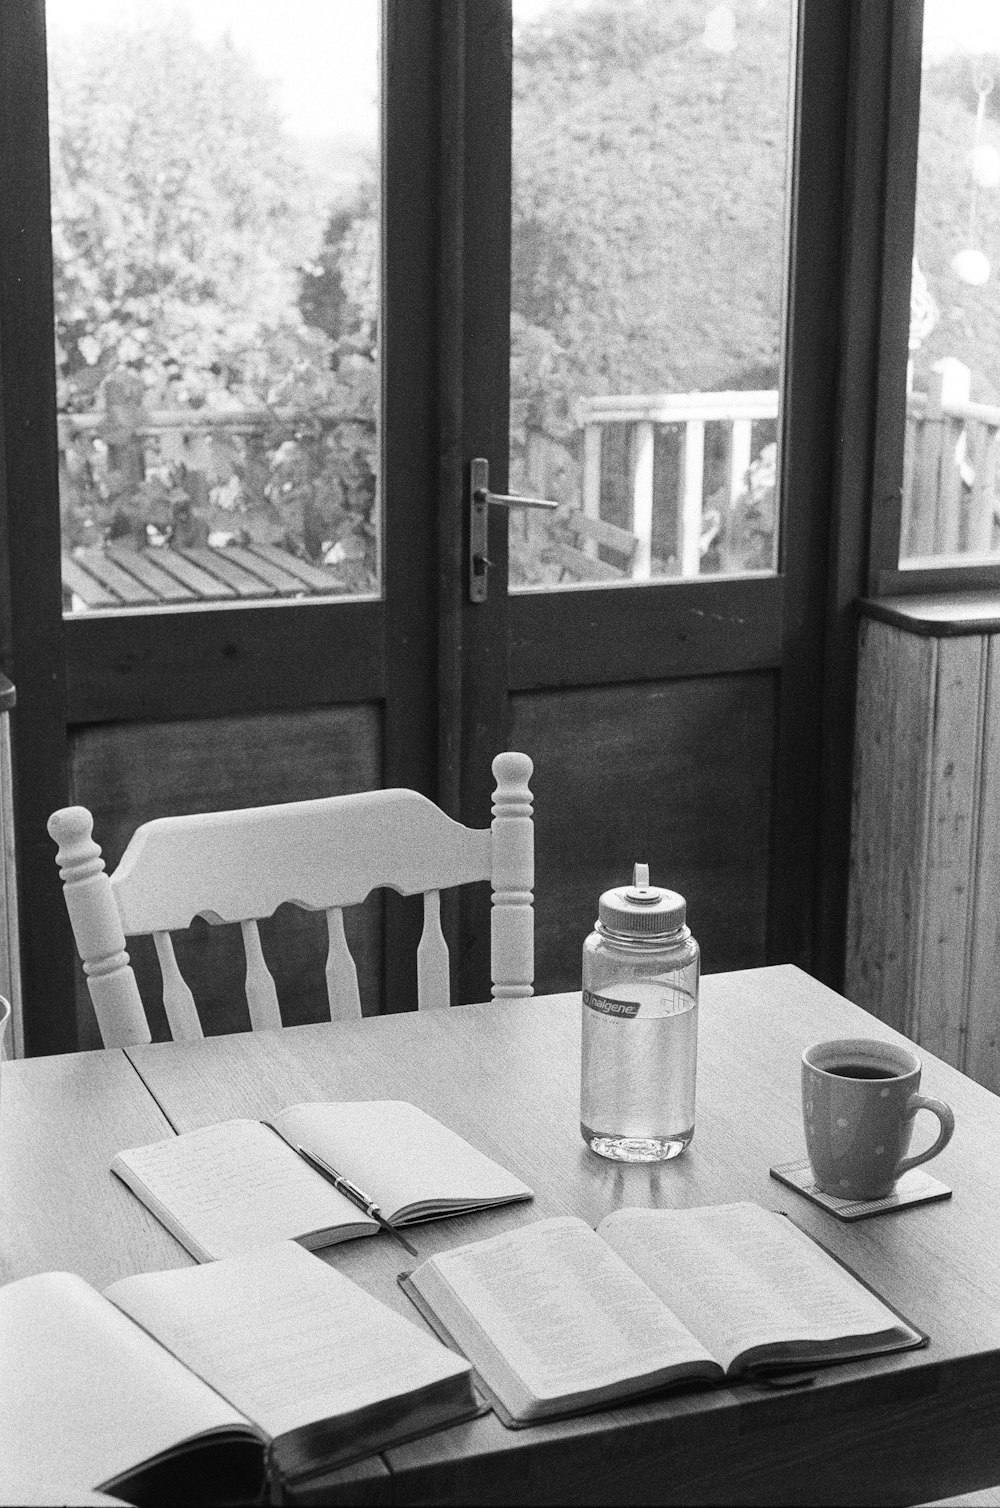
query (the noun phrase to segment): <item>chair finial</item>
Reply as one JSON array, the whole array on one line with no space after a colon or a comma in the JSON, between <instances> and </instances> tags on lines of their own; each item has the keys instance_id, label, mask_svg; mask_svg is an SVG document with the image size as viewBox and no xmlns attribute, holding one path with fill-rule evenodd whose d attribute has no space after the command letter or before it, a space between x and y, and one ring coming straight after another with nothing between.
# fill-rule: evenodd
<instances>
[{"instance_id":1,"label":"chair finial","mask_svg":"<svg viewBox=\"0 0 1000 1508\"><path fill-rule=\"evenodd\" d=\"M508 751L498 754L492 762L492 769L496 784L493 796L493 815L530 815L533 798L528 783L533 771L533 761L524 753Z\"/></svg>"},{"instance_id":2,"label":"chair finial","mask_svg":"<svg viewBox=\"0 0 1000 1508\"><path fill-rule=\"evenodd\" d=\"M58 846L56 858L62 878L66 883L78 882L104 870L101 847L92 839L93 818L89 810L81 805L59 809L48 818L47 830Z\"/></svg>"}]
</instances>

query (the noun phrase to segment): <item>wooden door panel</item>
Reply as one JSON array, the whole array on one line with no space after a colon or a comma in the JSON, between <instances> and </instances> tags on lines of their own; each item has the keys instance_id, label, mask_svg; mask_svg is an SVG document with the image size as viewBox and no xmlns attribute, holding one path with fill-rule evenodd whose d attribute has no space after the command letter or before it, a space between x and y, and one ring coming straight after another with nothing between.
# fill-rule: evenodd
<instances>
[{"instance_id":1,"label":"wooden door panel","mask_svg":"<svg viewBox=\"0 0 1000 1508\"><path fill-rule=\"evenodd\" d=\"M536 992L579 989L581 945L594 923L598 898L602 890L629 880L634 862L649 862L653 882L679 890L688 900L690 926L702 945L704 968L714 971L764 964L773 752L776 718L776 675L755 673L515 694L511 699L511 743L535 760L536 864Z\"/></svg>"},{"instance_id":2,"label":"wooden door panel","mask_svg":"<svg viewBox=\"0 0 1000 1508\"><path fill-rule=\"evenodd\" d=\"M723 669L734 672L777 668L781 664L784 581L775 575L755 578L681 581L666 584L515 594L509 602L510 634L509 672L511 689L517 691L550 685L580 685L700 676Z\"/></svg>"}]
</instances>

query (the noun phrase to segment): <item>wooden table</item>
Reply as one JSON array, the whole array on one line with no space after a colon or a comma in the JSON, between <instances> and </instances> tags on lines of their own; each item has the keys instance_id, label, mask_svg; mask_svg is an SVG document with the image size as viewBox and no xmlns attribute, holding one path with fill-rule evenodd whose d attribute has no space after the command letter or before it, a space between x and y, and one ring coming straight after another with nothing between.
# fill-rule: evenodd
<instances>
[{"instance_id":1,"label":"wooden table","mask_svg":"<svg viewBox=\"0 0 1000 1508\"><path fill-rule=\"evenodd\" d=\"M75 1269L99 1287L127 1273L191 1260L107 1171L116 1149L232 1116L264 1117L300 1099L406 1097L450 1124L535 1187L534 1204L419 1227L413 1238L422 1255L553 1213L578 1213L593 1224L620 1205L692 1205L748 1199L786 1210L931 1335L927 1350L829 1368L810 1387L781 1393L757 1384L666 1397L513 1433L488 1416L388 1452L342 1474L331 1501L523 1503L919 1503L1000 1481L1000 1100L926 1053L923 1088L952 1102L957 1116L956 1136L933 1170L955 1188L952 1200L845 1227L769 1178L768 1167L800 1154L799 1055L807 1044L822 1037L865 1034L893 1040L897 1034L792 967L709 976L702 983L697 1132L690 1151L671 1165L623 1167L587 1152L578 1132L579 1000L571 995L402 1016L5 1064L3 1069L0 1273L6 1279L58 1265ZM393 1242L376 1238L331 1248L325 1259L413 1318L396 1281L401 1256Z\"/></svg>"},{"instance_id":2,"label":"wooden table","mask_svg":"<svg viewBox=\"0 0 1000 1508\"><path fill-rule=\"evenodd\" d=\"M62 554L61 568L64 603L70 611L215 601L226 601L337 595L349 590L342 573L305 561L272 545L253 543L247 545L134 548L125 543L79 548Z\"/></svg>"}]
</instances>

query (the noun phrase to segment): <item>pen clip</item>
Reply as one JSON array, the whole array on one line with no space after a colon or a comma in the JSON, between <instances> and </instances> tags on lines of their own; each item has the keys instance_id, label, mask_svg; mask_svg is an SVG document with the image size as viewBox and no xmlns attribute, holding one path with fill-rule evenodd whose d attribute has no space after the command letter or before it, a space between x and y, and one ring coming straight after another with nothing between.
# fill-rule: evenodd
<instances>
[{"instance_id":1,"label":"pen clip","mask_svg":"<svg viewBox=\"0 0 1000 1508\"><path fill-rule=\"evenodd\" d=\"M390 1233L413 1257L419 1257L419 1253L381 1212L380 1207L355 1185L319 1156L296 1144L295 1149L303 1160L342 1193L344 1197L361 1209L383 1229Z\"/></svg>"},{"instance_id":2,"label":"pen clip","mask_svg":"<svg viewBox=\"0 0 1000 1508\"><path fill-rule=\"evenodd\" d=\"M352 1182L341 1174L334 1174L331 1168L330 1175L335 1186L349 1198L356 1201L373 1219L382 1213L380 1207Z\"/></svg>"}]
</instances>

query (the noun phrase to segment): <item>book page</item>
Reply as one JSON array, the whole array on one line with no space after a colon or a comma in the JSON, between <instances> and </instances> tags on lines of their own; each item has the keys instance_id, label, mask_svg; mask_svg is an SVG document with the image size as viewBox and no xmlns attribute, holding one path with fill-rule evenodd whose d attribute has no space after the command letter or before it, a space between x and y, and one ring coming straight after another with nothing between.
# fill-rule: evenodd
<instances>
[{"instance_id":1,"label":"book page","mask_svg":"<svg viewBox=\"0 0 1000 1508\"><path fill-rule=\"evenodd\" d=\"M0 1287L0 1489L21 1481L73 1483L81 1495L58 1500L82 1503L86 1489L99 1489L140 1465L199 1435L220 1432L252 1433L246 1419L76 1275L47 1272ZM2 1495L0 1501L17 1502L19 1497Z\"/></svg>"},{"instance_id":2,"label":"book page","mask_svg":"<svg viewBox=\"0 0 1000 1508\"><path fill-rule=\"evenodd\" d=\"M253 1120L232 1120L117 1154L111 1167L200 1261L234 1255L284 1239L315 1239L318 1233L339 1230L342 1237L377 1232L377 1225L299 1157L267 1126Z\"/></svg>"},{"instance_id":3,"label":"book page","mask_svg":"<svg viewBox=\"0 0 1000 1508\"><path fill-rule=\"evenodd\" d=\"M527 1185L434 1118L410 1103L398 1101L301 1104L285 1110L273 1118L274 1127L288 1140L323 1158L373 1198L389 1220L403 1214L415 1219L441 1211L528 1198L533 1194Z\"/></svg>"},{"instance_id":4,"label":"book page","mask_svg":"<svg viewBox=\"0 0 1000 1508\"><path fill-rule=\"evenodd\" d=\"M395 1397L469 1371L467 1362L299 1245L286 1241L248 1255L199 1268L142 1275L113 1284L105 1294L273 1438L291 1430Z\"/></svg>"},{"instance_id":5,"label":"book page","mask_svg":"<svg viewBox=\"0 0 1000 1508\"><path fill-rule=\"evenodd\" d=\"M692 1364L692 1375L718 1375L719 1370L704 1347L583 1221L566 1217L540 1221L497 1237L435 1255L412 1274L411 1281L513 1416L530 1417L532 1402L572 1405L595 1393L612 1396L674 1368Z\"/></svg>"},{"instance_id":6,"label":"book page","mask_svg":"<svg viewBox=\"0 0 1000 1508\"><path fill-rule=\"evenodd\" d=\"M604 1219L597 1233L662 1297L727 1369L741 1353L752 1347L809 1341L833 1342L845 1337L873 1337L899 1329L901 1336L906 1330L894 1314L786 1217L749 1202L708 1208L671 1210L624 1209Z\"/></svg>"}]
</instances>

